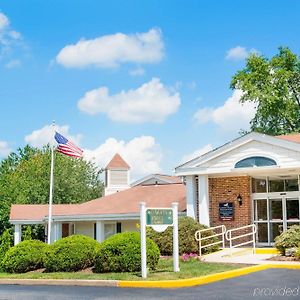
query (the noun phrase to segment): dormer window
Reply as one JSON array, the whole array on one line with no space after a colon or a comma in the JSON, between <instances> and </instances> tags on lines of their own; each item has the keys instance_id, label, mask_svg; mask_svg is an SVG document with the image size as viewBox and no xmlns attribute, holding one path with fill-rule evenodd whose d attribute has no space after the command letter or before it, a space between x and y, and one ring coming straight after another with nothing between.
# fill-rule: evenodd
<instances>
[{"instance_id":1,"label":"dormer window","mask_svg":"<svg viewBox=\"0 0 300 300\"><path fill-rule=\"evenodd\" d=\"M258 167L273 166L277 165L275 161L276 160L274 160L270 158L259 156L256 156L252 157L246 158L240 161L235 164L235 168L249 168Z\"/></svg>"}]
</instances>

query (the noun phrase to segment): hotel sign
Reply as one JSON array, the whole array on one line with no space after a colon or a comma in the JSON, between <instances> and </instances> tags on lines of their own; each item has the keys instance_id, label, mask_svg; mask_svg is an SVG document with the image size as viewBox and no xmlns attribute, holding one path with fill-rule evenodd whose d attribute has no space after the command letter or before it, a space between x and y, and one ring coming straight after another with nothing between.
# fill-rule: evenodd
<instances>
[{"instance_id":1,"label":"hotel sign","mask_svg":"<svg viewBox=\"0 0 300 300\"><path fill-rule=\"evenodd\" d=\"M147 226L158 225L172 225L173 223L173 210L171 209L160 209L156 208L158 209L146 209L146 224Z\"/></svg>"},{"instance_id":2,"label":"hotel sign","mask_svg":"<svg viewBox=\"0 0 300 300\"><path fill-rule=\"evenodd\" d=\"M224 203L219 203L219 219L223 221L230 221L234 220L234 206L233 202L222 202Z\"/></svg>"}]
</instances>

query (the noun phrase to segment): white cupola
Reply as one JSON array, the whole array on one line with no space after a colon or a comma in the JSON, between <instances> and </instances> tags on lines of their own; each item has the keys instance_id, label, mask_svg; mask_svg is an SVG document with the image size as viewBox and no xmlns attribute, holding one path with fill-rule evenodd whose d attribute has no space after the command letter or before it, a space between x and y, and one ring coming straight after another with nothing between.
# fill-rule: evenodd
<instances>
[{"instance_id":1,"label":"white cupola","mask_svg":"<svg viewBox=\"0 0 300 300\"><path fill-rule=\"evenodd\" d=\"M130 167L118 153L117 152L105 168L105 196L124 190L130 188L129 182L130 180Z\"/></svg>"}]
</instances>

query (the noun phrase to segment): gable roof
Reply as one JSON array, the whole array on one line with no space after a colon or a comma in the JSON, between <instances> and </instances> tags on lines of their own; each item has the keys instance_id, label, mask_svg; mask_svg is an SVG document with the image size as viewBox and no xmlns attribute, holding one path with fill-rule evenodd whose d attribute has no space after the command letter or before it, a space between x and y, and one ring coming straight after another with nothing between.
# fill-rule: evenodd
<instances>
[{"instance_id":1,"label":"gable roof","mask_svg":"<svg viewBox=\"0 0 300 300\"><path fill-rule=\"evenodd\" d=\"M178 183L182 183L182 179L177 176L174 176L162 174L150 174L136 181L131 184L132 188L134 186L140 185L147 184L146 182L151 180L158 181L158 184L165 184ZM151 183L154 184L156 183Z\"/></svg>"},{"instance_id":2,"label":"gable roof","mask_svg":"<svg viewBox=\"0 0 300 300\"><path fill-rule=\"evenodd\" d=\"M298 137L290 135L286 136L272 136L260 133L255 132L251 132L247 134L233 140L200 156L193 159L183 164L176 167L175 170L175 174L178 176L182 176L185 171L198 167L205 163L230 151L248 143L252 141L258 141L263 143L281 147L291 150L295 151L300 152L298 141Z\"/></svg>"},{"instance_id":3,"label":"gable roof","mask_svg":"<svg viewBox=\"0 0 300 300\"><path fill-rule=\"evenodd\" d=\"M117 169L122 168L120 169L125 169L129 170L130 168L130 167L124 160L120 155L121 154L116 153L108 164L105 169L109 170L113 169Z\"/></svg>"},{"instance_id":4,"label":"gable roof","mask_svg":"<svg viewBox=\"0 0 300 300\"><path fill-rule=\"evenodd\" d=\"M185 211L186 207L185 185L181 183L173 183L175 184L137 186L106 196L80 204L59 204L53 205L53 219L69 220L78 218L82 220L91 218L95 219L96 218L106 217L114 215L122 215L126 218L126 215L135 215L138 219L140 207L140 202L145 202L147 207L171 207L173 202L178 202L179 206L178 208L179 212ZM33 222L42 222L47 219L48 211L48 205L12 205L10 215L10 222L13 223L24 221Z\"/></svg>"}]
</instances>

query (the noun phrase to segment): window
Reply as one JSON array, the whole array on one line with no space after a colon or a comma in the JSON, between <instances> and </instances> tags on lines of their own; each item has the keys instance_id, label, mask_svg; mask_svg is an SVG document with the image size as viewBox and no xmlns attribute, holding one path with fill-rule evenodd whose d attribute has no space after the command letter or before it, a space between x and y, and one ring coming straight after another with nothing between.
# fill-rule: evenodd
<instances>
[{"instance_id":1,"label":"window","mask_svg":"<svg viewBox=\"0 0 300 300\"><path fill-rule=\"evenodd\" d=\"M276 165L276 162L272 159L266 157L254 156L256 157L251 157L244 159L240 161L235 164L235 168L246 168L257 167L268 166L272 166Z\"/></svg>"}]
</instances>

